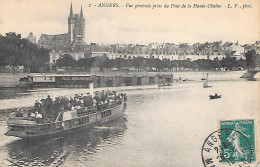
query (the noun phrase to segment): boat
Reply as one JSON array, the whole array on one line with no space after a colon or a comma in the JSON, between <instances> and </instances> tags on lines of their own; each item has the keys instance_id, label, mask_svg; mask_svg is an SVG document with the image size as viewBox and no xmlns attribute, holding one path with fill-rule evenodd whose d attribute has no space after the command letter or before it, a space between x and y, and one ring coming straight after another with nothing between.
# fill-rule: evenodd
<instances>
[{"instance_id":1,"label":"boat","mask_svg":"<svg viewBox=\"0 0 260 167\"><path fill-rule=\"evenodd\" d=\"M210 99L217 99L222 97L222 95L217 95L217 93L214 95L209 95Z\"/></svg>"},{"instance_id":2,"label":"boat","mask_svg":"<svg viewBox=\"0 0 260 167\"><path fill-rule=\"evenodd\" d=\"M19 86L29 88L46 87L51 88L49 87L60 88L88 88L89 82L94 82L94 86L97 88L102 87L106 87L129 86L133 86L148 85L157 84L160 82L165 82L173 83L173 74L150 74L130 75L126 73L122 75L114 74L63 74L47 73L45 74L31 74L26 77L20 78L19 82L20 82Z\"/></svg>"},{"instance_id":3,"label":"boat","mask_svg":"<svg viewBox=\"0 0 260 167\"><path fill-rule=\"evenodd\" d=\"M33 86L32 85L32 77L28 76L26 77L20 78L19 81L19 87L25 87L25 88Z\"/></svg>"},{"instance_id":4,"label":"boat","mask_svg":"<svg viewBox=\"0 0 260 167\"><path fill-rule=\"evenodd\" d=\"M207 76L205 80L207 81L203 84L204 89L205 88L209 88L213 86L208 85L208 74L207 72Z\"/></svg>"},{"instance_id":5,"label":"boat","mask_svg":"<svg viewBox=\"0 0 260 167\"><path fill-rule=\"evenodd\" d=\"M159 82L158 84L158 88L162 87L171 86L172 86L172 83L168 82L164 83L165 82Z\"/></svg>"},{"instance_id":6,"label":"boat","mask_svg":"<svg viewBox=\"0 0 260 167\"><path fill-rule=\"evenodd\" d=\"M101 124L115 120L123 115L126 109L127 105L127 98L125 94L120 94L114 100L106 103L85 107L80 108L66 109L62 106L62 110L53 111L56 112L56 116L50 115L39 117L34 117L24 116L27 114L21 114L11 117L7 120L8 130L5 134L7 136L13 136L18 137L24 139L28 139L28 138L32 139L41 137L46 137L56 135L60 135L72 132L80 129L87 128L92 128L90 127L101 125ZM38 114L37 112L34 113Z\"/></svg>"},{"instance_id":7,"label":"boat","mask_svg":"<svg viewBox=\"0 0 260 167\"><path fill-rule=\"evenodd\" d=\"M203 85L204 88L209 88L213 86L208 85L208 79Z\"/></svg>"},{"instance_id":8,"label":"boat","mask_svg":"<svg viewBox=\"0 0 260 167\"><path fill-rule=\"evenodd\" d=\"M203 78L202 76L201 80L206 80L205 75L203 72Z\"/></svg>"}]
</instances>

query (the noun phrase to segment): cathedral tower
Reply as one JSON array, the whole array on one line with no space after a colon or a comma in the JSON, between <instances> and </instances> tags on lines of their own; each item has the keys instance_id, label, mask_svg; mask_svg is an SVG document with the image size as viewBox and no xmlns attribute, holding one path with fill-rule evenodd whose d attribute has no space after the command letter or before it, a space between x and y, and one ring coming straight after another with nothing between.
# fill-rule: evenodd
<instances>
[{"instance_id":1,"label":"cathedral tower","mask_svg":"<svg viewBox=\"0 0 260 167\"><path fill-rule=\"evenodd\" d=\"M68 32L70 39L70 43L73 44L84 44L85 40L85 19L83 15L82 5L81 7L80 14L73 14L73 11L72 4L71 2L70 13L68 19Z\"/></svg>"}]
</instances>

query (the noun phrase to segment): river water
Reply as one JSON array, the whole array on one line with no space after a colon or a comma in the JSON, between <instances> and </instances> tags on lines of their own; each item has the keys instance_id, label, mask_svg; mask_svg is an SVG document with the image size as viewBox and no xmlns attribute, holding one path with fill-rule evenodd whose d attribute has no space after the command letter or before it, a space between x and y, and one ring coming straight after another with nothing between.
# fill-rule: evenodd
<instances>
[{"instance_id":1,"label":"river water","mask_svg":"<svg viewBox=\"0 0 260 167\"><path fill-rule=\"evenodd\" d=\"M78 131L64 136L37 141L26 141L13 137L8 137L3 135L6 131L6 127L5 123L8 113L1 113L0 142L0 166L48 166L81 167L85 166L94 167L156 167L160 166L167 167L186 167L203 166L201 158L201 151L203 143L210 133L218 129L220 120L247 119L255 119L255 127L259 132L260 100L260 82L240 79L238 74L225 73L223 74L211 74L212 81L208 82L213 88L203 88L202 83L194 75L186 74L185 78L197 79L197 82L179 82L170 87L159 88L151 87L147 89L144 87L119 90L127 93L128 97L128 105L124 117L107 124L87 130ZM30 95L13 99L8 99L0 100L0 105L2 108L26 106L30 100L32 104L37 97L35 92L31 92ZM72 94L82 92L82 90L76 89L67 90L61 89L41 90L43 92L58 94ZM218 93L222 95L221 99L213 100L209 100L209 94Z\"/></svg>"}]
</instances>

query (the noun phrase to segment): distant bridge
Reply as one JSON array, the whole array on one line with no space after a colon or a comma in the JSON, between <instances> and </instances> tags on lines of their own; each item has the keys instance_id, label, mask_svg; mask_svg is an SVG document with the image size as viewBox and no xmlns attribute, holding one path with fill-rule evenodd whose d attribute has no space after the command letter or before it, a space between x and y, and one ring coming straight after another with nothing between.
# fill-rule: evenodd
<instances>
[{"instance_id":1,"label":"distant bridge","mask_svg":"<svg viewBox=\"0 0 260 167\"><path fill-rule=\"evenodd\" d=\"M259 72L260 72L260 69L250 69L239 78L253 79L256 73Z\"/></svg>"}]
</instances>

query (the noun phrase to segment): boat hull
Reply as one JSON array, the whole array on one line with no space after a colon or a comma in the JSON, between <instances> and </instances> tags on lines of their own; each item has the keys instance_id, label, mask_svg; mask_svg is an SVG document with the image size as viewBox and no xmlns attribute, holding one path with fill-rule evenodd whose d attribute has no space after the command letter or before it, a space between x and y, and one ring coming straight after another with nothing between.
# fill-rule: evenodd
<instances>
[{"instance_id":1,"label":"boat hull","mask_svg":"<svg viewBox=\"0 0 260 167\"><path fill-rule=\"evenodd\" d=\"M105 109L101 111L98 111L95 113L84 116L79 117L75 119L71 120L62 121L50 124L32 125L26 126L29 127L34 127L35 125L35 133L28 133L28 131L24 130L16 131L12 131L10 130L5 133L6 136L13 136L18 137L24 139L43 138L53 136L58 136L77 131L79 130L92 128L93 126L97 126L117 119L120 117L122 117L126 109L126 102L124 102L120 105L116 106L112 108ZM41 131L41 127L43 129L49 128L46 126L49 126L54 130L48 131L48 129L45 131Z\"/></svg>"},{"instance_id":2,"label":"boat hull","mask_svg":"<svg viewBox=\"0 0 260 167\"><path fill-rule=\"evenodd\" d=\"M216 95L218 96L212 95L208 96L211 98L209 99L216 99L221 98L221 95Z\"/></svg>"}]
</instances>

